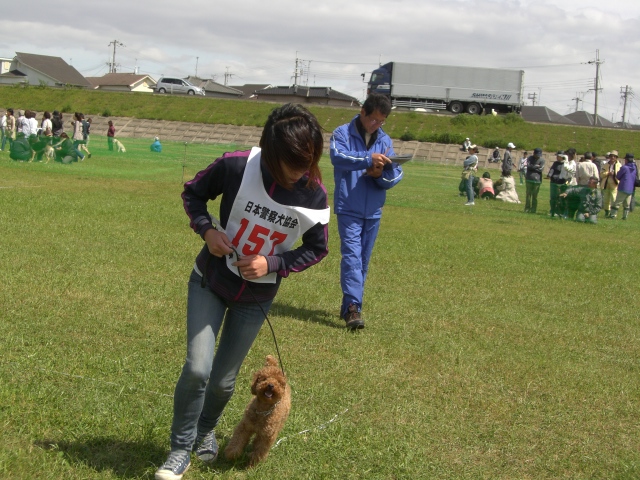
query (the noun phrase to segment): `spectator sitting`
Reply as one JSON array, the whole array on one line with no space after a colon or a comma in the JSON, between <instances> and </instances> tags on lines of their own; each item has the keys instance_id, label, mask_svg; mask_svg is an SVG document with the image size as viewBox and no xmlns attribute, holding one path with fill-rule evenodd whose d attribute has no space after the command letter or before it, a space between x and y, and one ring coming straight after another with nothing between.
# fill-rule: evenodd
<instances>
[{"instance_id":1,"label":"spectator sitting","mask_svg":"<svg viewBox=\"0 0 640 480\"><path fill-rule=\"evenodd\" d=\"M27 137L20 131L16 136L15 140L11 143L10 148L10 158L17 161L28 161L32 158L33 151Z\"/></svg>"},{"instance_id":2,"label":"spectator sitting","mask_svg":"<svg viewBox=\"0 0 640 480\"><path fill-rule=\"evenodd\" d=\"M491 163L499 163L501 160L500 156L501 157L499 148L497 145L492 153L492 156L490 160L488 161Z\"/></svg>"},{"instance_id":3,"label":"spectator sitting","mask_svg":"<svg viewBox=\"0 0 640 480\"><path fill-rule=\"evenodd\" d=\"M602 195L600 191L597 187L599 178L595 176L589 177L588 186L573 186L568 188L565 192L560 194L560 198L566 198L569 210L569 218L573 218L573 213L577 211L575 220L578 222L597 224L597 215L602 207Z\"/></svg>"},{"instance_id":4,"label":"spectator sitting","mask_svg":"<svg viewBox=\"0 0 640 480\"><path fill-rule=\"evenodd\" d=\"M162 146L159 140L159 137L155 136L154 141L151 145L150 147L150 151L155 152L162 152Z\"/></svg>"},{"instance_id":5,"label":"spectator sitting","mask_svg":"<svg viewBox=\"0 0 640 480\"><path fill-rule=\"evenodd\" d=\"M472 144L469 138L467 137L463 143L462 145L462 149L464 152L468 152Z\"/></svg>"},{"instance_id":6,"label":"spectator sitting","mask_svg":"<svg viewBox=\"0 0 640 480\"><path fill-rule=\"evenodd\" d=\"M515 179L510 175L504 175L494 183L494 189L497 193L495 199L509 203L520 203L518 195L516 190Z\"/></svg>"},{"instance_id":7,"label":"spectator sitting","mask_svg":"<svg viewBox=\"0 0 640 480\"><path fill-rule=\"evenodd\" d=\"M74 142L69 138L67 134L63 132L60 137L62 141L55 149L56 151L56 161L60 162L64 164L68 164L73 162L77 162L79 157L78 152L74 145Z\"/></svg>"},{"instance_id":8,"label":"spectator sitting","mask_svg":"<svg viewBox=\"0 0 640 480\"><path fill-rule=\"evenodd\" d=\"M494 186L490 176L490 172L484 172L482 176L478 181L478 193L480 198L487 199L494 199L495 197Z\"/></svg>"}]
</instances>

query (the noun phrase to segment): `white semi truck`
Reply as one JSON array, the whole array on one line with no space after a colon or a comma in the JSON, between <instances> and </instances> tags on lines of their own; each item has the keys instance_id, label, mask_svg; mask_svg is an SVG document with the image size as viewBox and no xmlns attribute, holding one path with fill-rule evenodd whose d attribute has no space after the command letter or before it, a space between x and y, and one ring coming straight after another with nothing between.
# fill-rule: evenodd
<instances>
[{"instance_id":1,"label":"white semi truck","mask_svg":"<svg viewBox=\"0 0 640 480\"><path fill-rule=\"evenodd\" d=\"M373 71L368 84L368 93L380 93L389 96L394 107L414 109L421 108L426 109L447 110L456 114L460 113L479 114L485 111L494 111L504 113L520 111L523 101L523 85L524 71L520 70L405 63L390 62Z\"/></svg>"}]
</instances>

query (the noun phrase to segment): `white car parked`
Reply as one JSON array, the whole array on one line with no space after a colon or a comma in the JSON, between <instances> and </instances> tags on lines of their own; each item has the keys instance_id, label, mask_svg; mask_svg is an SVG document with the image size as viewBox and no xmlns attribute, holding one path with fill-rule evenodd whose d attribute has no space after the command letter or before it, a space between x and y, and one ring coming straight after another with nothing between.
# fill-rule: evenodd
<instances>
[{"instance_id":1,"label":"white car parked","mask_svg":"<svg viewBox=\"0 0 640 480\"><path fill-rule=\"evenodd\" d=\"M155 87L156 92L161 94L168 93L181 93L191 95L205 95L205 90L192 84L186 80L178 78L166 77L162 77L157 83Z\"/></svg>"}]
</instances>

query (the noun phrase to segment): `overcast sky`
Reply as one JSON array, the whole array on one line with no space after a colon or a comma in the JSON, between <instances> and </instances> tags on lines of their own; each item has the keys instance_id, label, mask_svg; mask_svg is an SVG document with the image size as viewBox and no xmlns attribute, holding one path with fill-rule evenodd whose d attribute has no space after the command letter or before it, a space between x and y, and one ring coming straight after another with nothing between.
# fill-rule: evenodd
<instances>
[{"instance_id":1,"label":"overcast sky","mask_svg":"<svg viewBox=\"0 0 640 480\"><path fill-rule=\"evenodd\" d=\"M108 72L115 39L120 43L115 50L118 72L132 72L135 67L157 79L163 75L214 77L218 82L233 85L249 83L292 84L297 57L302 77L297 83L331 87L362 100L366 86L360 75L390 61L521 69L525 71L525 100L535 94L540 103L564 115L575 110L577 96L580 110L594 111L596 66L592 63L599 49L601 88L597 112L609 120L621 121L622 113L621 87L630 86L636 94L628 104L627 120L640 124L640 0L368 0L327 0L315 2L284 0L243 0L222 2L209 0L117 0L84 2L61 0L53 2L4 2L0 16L0 56L12 58L18 52L60 56L86 76L100 76Z\"/></svg>"}]
</instances>

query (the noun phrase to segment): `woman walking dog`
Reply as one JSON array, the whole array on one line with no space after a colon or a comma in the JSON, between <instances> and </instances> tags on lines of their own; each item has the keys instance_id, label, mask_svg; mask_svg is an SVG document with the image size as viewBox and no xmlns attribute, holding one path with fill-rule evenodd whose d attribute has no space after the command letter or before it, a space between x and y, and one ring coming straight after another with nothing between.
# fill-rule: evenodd
<instances>
[{"instance_id":1,"label":"woman walking dog","mask_svg":"<svg viewBox=\"0 0 640 480\"><path fill-rule=\"evenodd\" d=\"M327 227L329 210L318 164L323 150L322 130L315 117L300 105L287 104L272 111L263 130L259 148L240 152L226 153L186 183L182 196L191 227L206 243L197 257L188 283L187 316L187 357L175 390L170 455L154 476L159 480L180 480L189 466L192 447L201 461L213 462L219 454L214 429L233 393L237 374L264 321L263 309L267 312L277 292L282 278L316 264L327 255ZM218 220L207 211L207 203L221 196ZM294 248L299 237L303 243ZM218 347L213 350L220 331Z\"/></svg>"}]
</instances>

